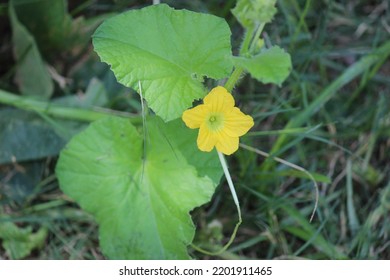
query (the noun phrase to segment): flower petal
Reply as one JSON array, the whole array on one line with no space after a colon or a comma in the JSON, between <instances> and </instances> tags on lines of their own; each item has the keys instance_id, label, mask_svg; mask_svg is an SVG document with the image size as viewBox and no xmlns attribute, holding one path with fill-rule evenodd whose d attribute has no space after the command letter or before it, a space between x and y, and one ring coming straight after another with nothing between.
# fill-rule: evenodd
<instances>
[{"instance_id":1,"label":"flower petal","mask_svg":"<svg viewBox=\"0 0 390 280\"><path fill-rule=\"evenodd\" d=\"M202 124L200 127L198 136L197 141L198 148L202 151L210 152L213 149L217 142L217 138L218 140L216 133L211 132L207 126L206 124Z\"/></svg>"},{"instance_id":2,"label":"flower petal","mask_svg":"<svg viewBox=\"0 0 390 280\"><path fill-rule=\"evenodd\" d=\"M213 89L210 92L204 99L204 104L210 106L210 110L213 112L222 112L226 113L230 112L233 108L235 104L234 98L233 98L232 94L228 92L225 88L221 86L218 86Z\"/></svg>"},{"instance_id":3,"label":"flower petal","mask_svg":"<svg viewBox=\"0 0 390 280\"><path fill-rule=\"evenodd\" d=\"M218 141L216 144L216 149L226 155L230 155L237 151L239 147L239 138L237 137L232 137L228 135L223 131L220 131L218 134Z\"/></svg>"},{"instance_id":4,"label":"flower petal","mask_svg":"<svg viewBox=\"0 0 390 280\"><path fill-rule=\"evenodd\" d=\"M199 105L191 109L184 111L182 117L183 120L188 127L193 129L195 128L199 128L204 121L208 112L207 106L203 105Z\"/></svg>"},{"instance_id":5,"label":"flower petal","mask_svg":"<svg viewBox=\"0 0 390 280\"><path fill-rule=\"evenodd\" d=\"M232 137L236 137L241 136L247 133L250 128L254 125L254 122L252 117L241 112L239 108L235 107L234 107L232 111L228 114L225 114L223 131L228 135Z\"/></svg>"}]
</instances>

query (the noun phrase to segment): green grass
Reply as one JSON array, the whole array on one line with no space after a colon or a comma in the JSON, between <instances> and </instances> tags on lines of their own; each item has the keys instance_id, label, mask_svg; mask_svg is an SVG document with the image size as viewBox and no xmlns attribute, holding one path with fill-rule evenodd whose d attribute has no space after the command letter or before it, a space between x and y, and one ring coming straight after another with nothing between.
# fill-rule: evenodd
<instances>
[{"instance_id":1,"label":"green grass","mask_svg":"<svg viewBox=\"0 0 390 280\"><path fill-rule=\"evenodd\" d=\"M294 70L281 87L261 84L246 75L235 89L237 102L243 111L254 116L256 127L242 139L243 143L271 154L268 160L242 148L228 161L240 202L243 222L230 249L218 256L211 257L189 249L193 257L203 259L390 259L390 77L390 8L379 0L370 1L348 0L342 1L278 0L278 12L273 22L265 27L263 35L267 44L278 44L291 54ZM12 34L7 15L7 8L2 6L0 15L1 37L0 61L0 152L0 240L6 241L3 225L10 221L21 229L30 226L32 231L24 235L19 232L11 236L21 236L15 244L29 244L27 239L44 227L48 232L42 243L38 242L26 259L103 259L98 244L98 228L90 215L84 212L60 191L54 173L58 152L33 151L46 137L32 136L31 131L52 129L72 135L86 126L73 119L89 121L102 117L110 110L124 114L139 122L139 118L129 114L139 115L141 108L136 94L116 83L108 68L99 62L89 43L76 45L72 50L52 51L42 55L66 82L63 88L57 83L50 103L8 94L19 92L15 76L16 63L12 56ZM236 210L226 182L222 181L212 201L206 206L193 210L194 221L198 226L195 244L216 251L226 243L234 228L237 218ZM212 13L225 18L231 26L233 45L237 47L243 35L243 31L228 10L236 5L234 1L162 1L176 7ZM127 8L138 8L153 1L85 1L85 6L69 0L69 11L74 17L84 15L91 22L104 14L123 11ZM72 98L78 93L85 93L92 77L102 82L108 97L104 111L86 109L82 104L77 107L68 104L65 110L63 105L51 102L58 97ZM318 181L320 194L318 209L313 221L308 222L314 205L315 194L311 180L304 174L274 160L273 155L309 170ZM6 143L16 142L21 136L29 139L24 161L1 160L7 149ZM26 129L30 134L6 134L11 128ZM11 256L0 245L0 259L7 259ZM4 121L14 107L19 108L10 120ZM23 110L34 111L27 115Z\"/></svg>"}]
</instances>

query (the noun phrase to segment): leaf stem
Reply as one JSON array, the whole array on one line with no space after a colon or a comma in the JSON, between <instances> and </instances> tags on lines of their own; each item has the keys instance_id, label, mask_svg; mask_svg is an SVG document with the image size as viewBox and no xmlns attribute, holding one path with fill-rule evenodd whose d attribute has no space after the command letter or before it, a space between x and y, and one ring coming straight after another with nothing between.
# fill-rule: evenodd
<instances>
[{"instance_id":1,"label":"leaf stem","mask_svg":"<svg viewBox=\"0 0 390 280\"><path fill-rule=\"evenodd\" d=\"M35 100L28 97L23 97L0 89L0 103L16 107L20 109L46 114L53 116L71 120L90 122L106 117L115 115L116 116L124 117L130 119L132 123L140 123L142 118L128 113L101 108L93 108L89 109L79 108L74 108L63 106L53 104L49 102Z\"/></svg>"},{"instance_id":2,"label":"leaf stem","mask_svg":"<svg viewBox=\"0 0 390 280\"><path fill-rule=\"evenodd\" d=\"M266 23L262 23L257 26L257 27L253 37L252 40L251 44L249 48L249 54L251 54L253 55L256 48L256 43L258 42L258 38L260 37L262 31L263 31L265 24Z\"/></svg>"},{"instance_id":3,"label":"leaf stem","mask_svg":"<svg viewBox=\"0 0 390 280\"><path fill-rule=\"evenodd\" d=\"M238 213L240 222L241 222L241 214L240 207L238 199L233 182L224 156L221 152L218 151L217 154L218 152L219 159L225 175L227 181L233 198L235 204L237 208Z\"/></svg>"},{"instance_id":4,"label":"leaf stem","mask_svg":"<svg viewBox=\"0 0 390 280\"><path fill-rule=\"evenodd\" d=\"M260 35L264 28L265 24L263 23L259 24L256 28L254 27L248 28L246 31L245 36L242 43L239 54L241 56L249 56L254 55L255 48L257 40L260 36ZM231 92L240 78L244 70L242 67L236 67L229 78L228 79L224 86L227 90L227 91Z\"/></svg>"},{"instance_id":5,"label":"leaf stem","mask_svg":"<svg viewBox=\"0 0 390 280\"><path fill-rule=\"evenodd\" d=\"M215 252L211 252L203 249L193 244L190 245L196 250L204 254L211 255L219 255L226 251L230 246L233 242L236 236L238 229L242 222L242 218L241 213L239 202L235 189L230 173L228 169L227 163L224 156L221 152L217 151L219 158L219 159L225 175L230 190L233 198L234 203L235 203L238 215L238 221L236 224L232 234L229 240L222 248Z\"/></svg>"},{"instance_id":6,"label":"leaf stem","mask_svg":"<svg viewBox=\"0 0 390 280\"><path fill-rule=\"evenodd\" d=\"M228 92L231 92L233 89L235 85L240 78L244 70L242 67L236 67L227 81L224 86Z\"/></svg>"},{"instance_id":7,"label":"leaf stem","mask_svg":"<svg viewBox=\"0 0 390 280\"><path fill-rule=\"evenodd\" d=\"M248 55L248 53L252 40L253 42L253 37L255 36L256 32L255 28L253 27L251 27L246 30L245 36L241 45L241 47L239 53L240 56L244 56Z\"/></svg>"}]
</instances>

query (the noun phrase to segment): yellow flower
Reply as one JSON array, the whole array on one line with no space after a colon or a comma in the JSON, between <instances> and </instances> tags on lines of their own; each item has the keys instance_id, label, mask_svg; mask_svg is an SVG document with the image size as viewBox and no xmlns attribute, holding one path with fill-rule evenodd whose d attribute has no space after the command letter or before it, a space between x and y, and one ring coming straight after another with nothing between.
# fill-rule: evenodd
<instances>
[{"instance_id":1,"label":"yellow flower","mask_svg":"<svg viewBox=\"0 0 390 280\"><path fill-rule=\"evenodd\" d=\"M199 128L199 132L197 140L198 148L202 151L210 152L215 146L218 151L224 154L229 155L235 152L239 146L239 137L247 133L248 131L254 124L252 117L241 112L239 108L234 107L235 103L233 96L222 86L218 86L212 90L204 99L204 104L199 105L191 109L184 111L182 118L185 123L189 128L194 129Z\"/></svg>"}]
</instances>

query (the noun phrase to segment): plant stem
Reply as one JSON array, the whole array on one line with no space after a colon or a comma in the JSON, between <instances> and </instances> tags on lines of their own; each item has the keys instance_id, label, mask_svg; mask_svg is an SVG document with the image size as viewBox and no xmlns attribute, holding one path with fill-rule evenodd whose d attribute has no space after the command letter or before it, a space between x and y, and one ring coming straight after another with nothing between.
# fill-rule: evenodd
<instances>
[{"instance_id":1,"label":"plant stem","mask_svg":"<svg viewBox=\"0 0 390 280\"><path fill-rule=\"evenodd\" d=\"M231 92L233 89L235 85L240 78L244 70L242 67L236 67L227 81L224 86L228 92Z\"/></svg>"},{"instance_id":2,"label":"plant stem","mask_svg":"<svg viewBox=\"0 0 390 280\"><path fill-rule=\"evenodd\" d=\"M259 24L256 28L252 27L247 29L240 50L239 55L242 56L249 56L254 55L255 48L256 44L256 41L259 37L265 25L266 24ZM241 67L236 67L229 78L228 79L224 86L227 90L229 92L231 92L236 84L244 71L245 70Z\"/></svg>"},{"instance_id":3,"label":"plant stem","mask_svg":"<svg viewBox=\"0 0 390 280\"><path fill-rule=\"evenodd\" d=\"M241 213L239 202L235 189L230 173L228 169L227 163L224 156L221 152L217 151L219 158L219 159L225 175L230 190L233 198L234 203L235 203L238 215L238 221L236 224L232 234L228 242L221 248L218 251L214 252L209 251L201 248L194 244L191 244L194 249L204 254L213 255L219 255L225 252L230 246L233 242L236 236L238 229L242 222L242 218Z\"/></svg>"},{"instance_id":4,"label":"plant stem","mask_svg":"<svg viewBox=\"0 0 390 280\"><path fill-rule=\"evenodd\" d=\"M251 44L249 48L249 54L254 54L255 49L257 41L257 40L260 36L262 31L263 31L265 24L266 23L262 23L258 25L254 34Z\"/></svg>"},{"instance_id":5,"label":"plant stem","mask_svg":"<svg viewBox=\"0 0 390 280\"><path fill-rule=\"evenodd\" d=\"M0 103L16 107L24 110L51 115L57 117L73 120L90 122L106 117L114 115L124 117L130 119L132 123L137 123L141 122L140 117L127 113L100 108L99 109L95 108L88 109L78 108L74 108L56 105L49 102L34 100L30 98L26 97L19 96L0 89Z\"/></svg>"},{"instance_id":6,"label":"plant stem","mask_svg":"<svg viewBox=\"0 0 390 280\"><path fill-rule=\"evenodd\" d=\"M250 45L253 40L253 38L255 35L256 31L254 27L251 27L246 30L245 36L241 45L241 47L239 53L240 56L244 56L248 55L248 50L249 52Z\"/></svg>"}]
</instances>

